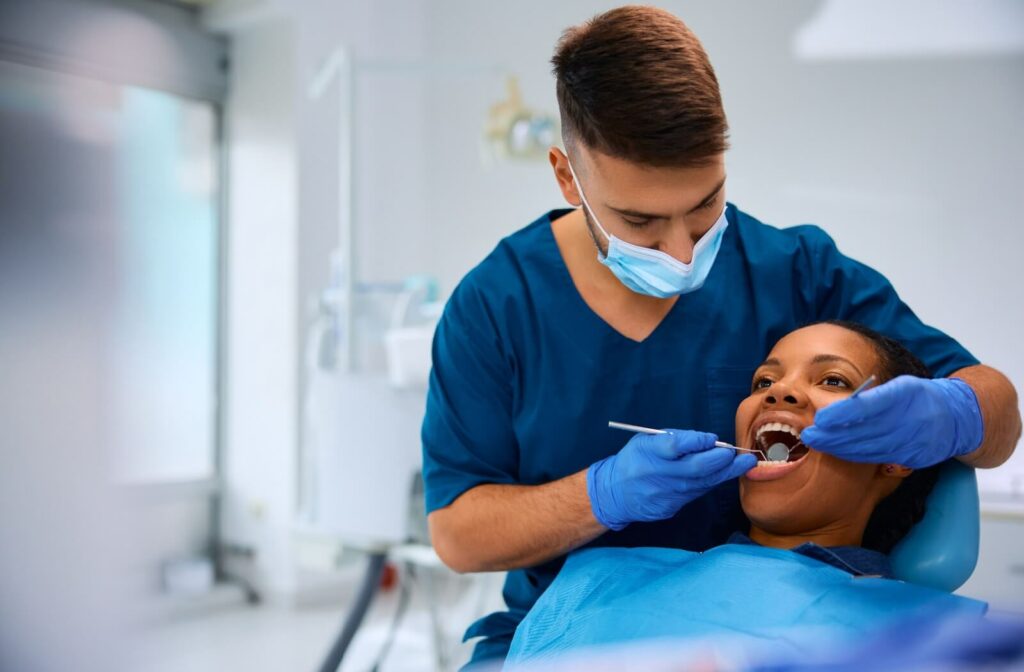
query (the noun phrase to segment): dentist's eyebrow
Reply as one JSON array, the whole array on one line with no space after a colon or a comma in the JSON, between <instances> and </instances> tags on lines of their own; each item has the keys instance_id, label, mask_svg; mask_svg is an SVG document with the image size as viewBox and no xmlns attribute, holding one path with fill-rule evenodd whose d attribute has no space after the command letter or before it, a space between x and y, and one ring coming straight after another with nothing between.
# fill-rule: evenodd
<instances>
[{"instance_id":1,"label":"dentist's eyebrow","mask_svg":"<svg viewBox=\"0 0 1024 672\"><path fill-rule=\"evenodd\" d=\"M696 206L686 213L691 214L697 210L707 205L716 198L724 187L725 183L725 176L713 190Z\"/></svg>"},{"instance_id":2,"label":"dentist's eyebrow","mask_svg":"<svg viewBox=\"0 0 1024 672\"><path fill-rule=\"evenodd\" d=\"M619 208L605 202L605 207L615 212L621 216L639 219L654 220L662 220L671 219L671 214L659 214L639 211L627 208ZM689 210L686 214L691 214L714 200L724 187L726 181L724 177L708 195L703 198L696 206Z\"/></svg>"},{"instance_id":3,"label":"dentist's eyebrow","mask_svg":"<svg viewBox=\"0 0 1024 672\"><path fill-rule=\"evenodd\" d=\"M863 376L863 374L857 366L851 361L841 356L830 354L818 354L811 361L812 364L842 362L847 364L857 371L857 373Z\"/></svg>"}]
</instances>

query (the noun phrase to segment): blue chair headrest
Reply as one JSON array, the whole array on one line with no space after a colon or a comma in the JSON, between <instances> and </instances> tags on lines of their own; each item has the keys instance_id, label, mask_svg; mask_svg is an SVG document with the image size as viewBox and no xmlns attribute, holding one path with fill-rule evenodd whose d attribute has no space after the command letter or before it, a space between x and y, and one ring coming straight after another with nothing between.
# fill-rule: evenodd
<instances>
[{"instance_id":1,"label":"blue chair headrest","mask_svg":"<svg viewBox=\"0 0 1024 672\"><path fill-rule=\"evenodd\" d=\"M925 515L895 547L889 555L895 578L951 592L963 585L973 572L978 559L980 516L977 480L973 469L952 460L940 466L938 479L927 500Z\"/></svg>"}]
</instances>

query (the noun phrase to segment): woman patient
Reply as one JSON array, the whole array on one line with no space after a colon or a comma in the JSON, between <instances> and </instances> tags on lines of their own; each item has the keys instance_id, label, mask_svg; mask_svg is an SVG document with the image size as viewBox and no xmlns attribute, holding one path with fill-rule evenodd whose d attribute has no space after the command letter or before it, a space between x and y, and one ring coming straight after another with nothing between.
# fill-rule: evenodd
<instances>
[{"instance_id":1,"label":"woman patient","mask_svg":"<svg viewBox=\"0 0 1024 672\"><path fill-rule=\"evenodd\" d=\"M854 323L821 323L794 331L780 340L754 374L751 392L735 413L737 445L764 450L780 442L789 449L789 460L775 463L759 457L758 465L739 480L742 506L751 523L748 535L737 533L728 544L700 553L664 548L592 548L574 553L516 631L507 663L541 659L579 647L652 638L714 638L742 646L770 642L791 652L818 646L824 641L873 632L892 620L923 614L984 614L984 603L891 579L887 554L922 516L927 495L936 481L936 467L914 471L899 465L851 463L800 444L799 431L813 423L815 411L846 397L872 373L882 382L900 375L929 376L925 366L900 344Z\"/></svg>"}]
</instances>

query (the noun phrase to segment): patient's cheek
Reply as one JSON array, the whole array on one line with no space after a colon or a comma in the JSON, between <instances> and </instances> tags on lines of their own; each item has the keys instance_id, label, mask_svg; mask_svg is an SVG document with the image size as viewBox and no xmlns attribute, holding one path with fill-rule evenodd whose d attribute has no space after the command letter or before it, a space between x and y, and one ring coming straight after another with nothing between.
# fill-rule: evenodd
<instances>
[{"instance_id":1,"label":"patient's cheek","mask_svg":"<svg viewBox=\"0 0 1024 672\"><path fill-rule=\"evenodd\" d=\"M757 400L752 397L746 397L740 404L737 410L735 425L735 434L737 445L741 445L746 440L749 428L755 414L757 407Z\"/></svg>"}]
</instances>

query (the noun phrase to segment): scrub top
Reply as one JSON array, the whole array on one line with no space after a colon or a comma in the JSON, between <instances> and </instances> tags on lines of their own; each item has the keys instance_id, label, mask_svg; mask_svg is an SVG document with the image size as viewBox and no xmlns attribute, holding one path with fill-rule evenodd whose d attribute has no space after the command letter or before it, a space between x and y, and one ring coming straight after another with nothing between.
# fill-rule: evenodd
<instances>
[{"instance_id":1,"label":"scrub top","mask_svg":"<svg viewBox=\"0 0 1024 672\"><path fill-rule=\"evenodd\" d=\"M609 419L658 428L692 429L716 433L723 441L734 442L734 415L739 402L750 393L752 373L778 339L803 324L832 319L854 320L902 342L939 378L978 361L956 341L920 321L880 273L841 254L828 234L811 224L782 229L766 225L729 204L722 247L702 289L680 296L658 327L641 343L622 336L593 312L578 293L553 236L550 223L572 210L555 210L502 240L493 252L460 282L448 302L433 340L433 363L422 435L426 508L428 513L449 505L465 491L482 484L542 484L571 475L620 450L631 436L607 427ZM739 502L737 481L726 482L682 508L672 519L651 523L635 523L618 532L608 531L587 546L663 547L702 551L725 542L733 532L748 529ZM470 626L465 638L483 637L474 650L473 662L505 656L518 623L554 578L565 557L508 573L503 592L508 610L489 615Z\"/></svg>"}]
</instances>

